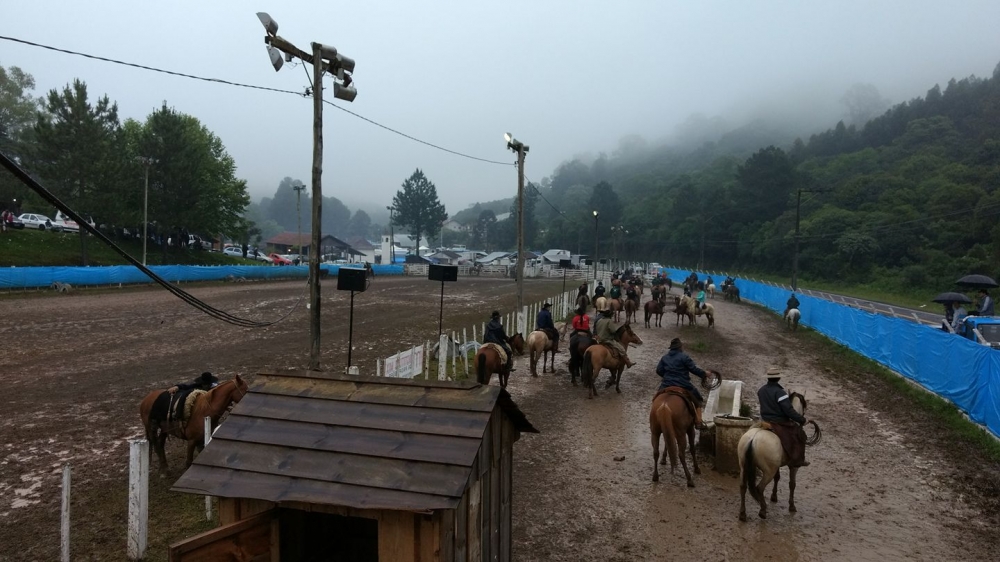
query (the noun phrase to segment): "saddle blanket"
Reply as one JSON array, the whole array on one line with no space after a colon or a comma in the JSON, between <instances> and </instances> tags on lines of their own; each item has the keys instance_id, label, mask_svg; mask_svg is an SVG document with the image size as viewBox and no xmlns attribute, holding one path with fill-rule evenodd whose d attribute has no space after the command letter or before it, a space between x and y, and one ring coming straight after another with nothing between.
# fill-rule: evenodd
<instances>
[{"instance_id":1,"label":"saddle blanket","mask_svg":"<svg viewBox=\"0 0 1000 562\"><path fill-rule=\"evenodd\" d=\"M662 394L675 395L681 397L684 401L691 415L695 417L696 409L693 397L688 390L678 386L673 386L658 390L654 397L654 402L657 396Z\"/></svg>"},{"instance_id":2,"label":"saddle blanket","mask_svg":"<svg viewBox=\"0 0 1000 562\"><path fill-rule=\"evenodd\" d=\"M500 358L501 364L506 365L508 361L508 357L506 352L503 347L497 344L493 343L486 343L482 346L491 349L497 353Z\"/></svg>"},{"instance_id":3,"label":"saddle blanket","mask_svg":"<svg viewBox=\"0 0 1000 562\"><path fill-rule=\"evenodd\" d=\"M798 424L794 422L771 422L761 421L753 425L762 429L768 430L777 435L782 445L783 450L790 461L800 460L804 458L806 436L802 427Z\"/></svg>"}]
</instances>

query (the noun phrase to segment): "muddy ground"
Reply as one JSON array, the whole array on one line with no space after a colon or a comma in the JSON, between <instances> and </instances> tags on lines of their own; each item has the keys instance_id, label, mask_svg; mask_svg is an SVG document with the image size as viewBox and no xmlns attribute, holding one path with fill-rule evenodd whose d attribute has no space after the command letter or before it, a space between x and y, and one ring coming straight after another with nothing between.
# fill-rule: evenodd
<instances>
[{"instance_id":1,"label":"muddy ground","mask_svg":"<svg viewBox=\"0 0 1000 562\"><path fill-rule=\"evenodd\" d=\"M631 354L638 364L625 374L621 396L604 390L594 401L568 382L565 352L557 358L557 373L531 378L525 364L512 376L510 390L542 434L524 436L515 448L514 560L994 560L998 558L997 467L940 438L928 416L914 415L877 385L836 370L828 348L802 335L784 332L776 318L755 308L716 302L717 328L674 328L672 317L665 317L665 328L637 329L646 344ZM287 320L266 330L241 329L213 320L157 289L80 291L61 296L0 296L0 378L4 389L0 420L0 560L50 560L58 558L59 468L68 461L73 469L73 560L124 560L127 480L127 439L139 434L137 402L149 391L211 371L221 376L303 368L307 357L308 329L304 282L217 284L192 288L194 295L226 311L263 320L279 317L298 304ZM738 523L738 483L734 477L713 472L711 457L703 457L695 489L687 489L680 471L652 484L648 421L648 403L658 382L653 370L668 341L680 334L697 363L746 382L752 395L769 363L782 365L789 373L786 384L810 398L809 414L824 427L823 443L807 451L814 465L799 471L798 514L787 513L787 488L783 486L766 522L751 507L749 523ZM435 336L437 327L438 286L423 279L382 278L356 299L354 362L370 373L375 360ZM183 448L176 442L168 446L170 476L150 482L150 560L165 560L165 545L213 526L204 520L202 498L168 492L169 485L182 473ZM492 308L509 309L515 301L512 281L478 278L447 285L445 327L459 329L484 320ZM341 372L346 363L347 297L325 284L323 366ZM529 302L560 292L562 282L528 282Z\"/></svg>"}]
</instances>

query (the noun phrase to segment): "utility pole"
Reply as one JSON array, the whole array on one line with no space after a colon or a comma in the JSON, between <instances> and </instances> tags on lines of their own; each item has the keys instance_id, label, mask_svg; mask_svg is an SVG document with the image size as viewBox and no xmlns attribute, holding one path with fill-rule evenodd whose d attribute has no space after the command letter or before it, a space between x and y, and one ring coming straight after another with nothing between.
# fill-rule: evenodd
<instances>
[{"instance_id":1,"label":"utility pole","mask_svg":"<svg viewBox=\"0 0 1000 562\"><path fill-rule=\"evenodd\" d=\"M257 12L258 17L266 31L265 41L272 66L277 72L285 62L297 58L313 67L311 95L314 101L312 187L312 225L311 248L309 257L310 315L310 345L309 368L317 371L320 366L320 347L321 335L319 260L322 208L322 174L323 76L327 71L335 76L333 94L336 99L352 102L357 97L357 91L352 86L355 61L338 53L335 47L313 42L311 55L277 35L278 25L267 13Z\"/></svg>"},{"instance_id":2,"label":"utility pole","mask_svg":"<svg viewBox=\"0 0 1000 562\"><path fill-rule=\"evenodd\" d=\"M517 284L517 312L519 313L523 310L524 302L524 247L524 171L523 171L525 155L529 151L529 147L513 138L509 132L504 135L508 148L517 153L518 180L517 209L518 216L517 225L517 257L515 273L515 277Z\"/></svg>"},{"instance_id":3,"label":"utility pole","mask_svg":"<svg viewBox=\"0 0 1000 562\"><path fill-rule=\"evenodd\" d=\"M301 192L307 187L301 183L292 187L297 192L297 218L298 224L297 228L298 254L300 257L302 254L301 229L301 211L300 207L301 197Z\"/></svg>"},{"instance_id":4,"label":"utility pole","mask_svg":"<svg viewBox=\"0 0 1000 562\"><path fill-rule=\"evenodd\" d=\"M793 291L797 291L797 286L799 267L800 241L800 218L801 196L802 192L813 193L826 193L832 191L831 189L797 189L795 233L795 245L793 263L793 274L791 283Z\"/></svg>"},{"instance_id":5,"label":"utility pole","mask_svg":"<svg viewBox=\"0 0 1000 562\"><path fill-rule=\"evenodd\" d=\"M593 215L595 219L595 245L593 261L594 263L594 276L595 280L597 279L598 265L598 258L599 236L599 213L597 210L593 210Z\"/></svg>"},{"instance_id":6,"label":"utility pole","mask_svg":"<svg viewBox=\"0 0 1000 562\"><path fill-rule=\"evenodd\" d=\"M144 166L145 172L144 203L143 228L143 245L142 264L146 267L147 247L148 209L148 197L149 175L149 170L151 165L157 162L156 160L150 157L138 157L137 160Z\"/></svg>"}]
</instances>

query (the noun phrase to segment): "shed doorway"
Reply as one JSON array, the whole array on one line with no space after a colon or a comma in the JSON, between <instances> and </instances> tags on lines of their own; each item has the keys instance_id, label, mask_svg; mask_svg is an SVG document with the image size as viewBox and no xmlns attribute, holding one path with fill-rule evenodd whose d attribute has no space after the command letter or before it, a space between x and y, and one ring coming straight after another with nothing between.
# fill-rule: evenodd
<instances>
[{"instance_id":1,"label":"shed doorway","mask_svg":"<svg viewBox=\"0 0 1000 562\"><path fill-rule=\"evenodd\" d=\"M280 550L282 562L378 562L378 520L284 508L279 510L280 534Z\"/></svg>"}]
</instances>

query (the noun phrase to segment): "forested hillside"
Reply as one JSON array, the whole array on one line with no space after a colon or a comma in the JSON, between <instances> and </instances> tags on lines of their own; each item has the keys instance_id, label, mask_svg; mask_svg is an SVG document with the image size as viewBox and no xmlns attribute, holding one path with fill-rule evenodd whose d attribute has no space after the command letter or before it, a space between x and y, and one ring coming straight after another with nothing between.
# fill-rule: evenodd
<instances>
[{"instance_id":1,"label":"forested hillside","mask_svg":"<svg viewBox=\"0 0 1000 562\"><path fill-rule=\"evenodd\" d=\"M695 149L647 148L640 141L588 163L577 160L566 162L537 187L542 198L528 210L537 216L529 244L533 247L559 247L591 253L595 244L593 210L599 210L600 255L634 256L685 265L791 274L797 199L801 195L801 273L811 278L856 282L883 281L890 286L940 286L967 272L1000 273L1000 189L1000 65L990 79L972 77L931 88L924 97L899 104L859 127L840 124L808 139L780 139L782 133L757 122ZM509 237L513 232L513 218L497 225Z\"/></svg>"}]
</instances>

